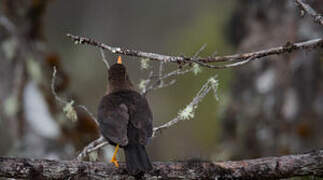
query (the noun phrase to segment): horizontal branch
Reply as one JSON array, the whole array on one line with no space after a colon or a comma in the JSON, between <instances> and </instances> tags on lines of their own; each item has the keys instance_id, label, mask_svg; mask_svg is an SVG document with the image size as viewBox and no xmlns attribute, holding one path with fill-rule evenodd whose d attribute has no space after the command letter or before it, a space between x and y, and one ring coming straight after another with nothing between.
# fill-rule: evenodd
<instances>
[{"instance_id":1,"label":"horizontal branch","mask_svg":"<svg viewBox=\"0 0 323 180\"><path fill-rule=\"evenodd\" d=\"M232 66L219 66L206 64L206 63L221 62L235 62L240 61L244 62L240 64L239 63L234 65L235 66L241 65L253 60L268 56L274 55L278 55L291 52L296 50L305 49L312 49L316 48L323 47L323 39L315 39L307 41L296 43L287 42L285 45L263 50L246 53L238 54L223 56L209 57L203 58L195 57L173 56L165 55L137 50L125 48L117 47L113 47L107 44L100 42L96 40L84 37L76 36L71 34L67 34L67 37L71 38L76 44L86 44L101 48L109 51L114 54L117 54L130 56L146 58L153 60L176 63L183 63L190 62L197 63L200 65L205 66L211 68L223 68L234 67Z\"/></svg>"},{"instance_id":2,"label":"horizontal branch","mask_svg":"<svg viewBox=\"0 0 323 180\"><path fill-rule=\"evenodd\" d=\"M323 25L323 16L319 14L309 5L304 2L304 0L296 0L296 3L307 13L313 17L314 22L319 24L322 25Z\"/></svg>"},{"instance_id":3,"label":"horizontal branch","mask_svg":"<svg viewBox=\"0 0 323 180\"><path fill-rule=\"evenodd\" d=\"M303 154L280 156L282 157L271 157L248 160L221 162L212 162L195 160L191 160L184 162L153 162L154 169L150 172L144 175L145 179L228 179L272 179L311 175L323 177L323 150L319 150ZM93 179L128 179L129 176L126 171L124 163L120 163L120 168L116 168L111 164L99 162L71 161L66 161L16 158L0 157L0 177L15 178L27 178L34 179L38 178L49 179L78 179L82 177L87 177Z\"/></svg>"}]
</instances>

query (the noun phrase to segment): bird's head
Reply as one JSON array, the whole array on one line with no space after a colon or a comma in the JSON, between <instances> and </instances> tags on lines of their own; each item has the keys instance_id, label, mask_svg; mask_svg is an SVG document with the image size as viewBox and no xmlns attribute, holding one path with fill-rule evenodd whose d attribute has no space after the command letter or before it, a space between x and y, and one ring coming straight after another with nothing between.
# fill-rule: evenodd
<instances>
[{"instance_id":1,"label":"bird's head","mask_svg":"<svg viewBox=\"0 0 323 180\"><path fill-rule=\"evenodd\" d=\"M110 68L108 72L108 78L109 82L108 84L107 93L110 93L115 92L120 90L124 90L133 89L133 86L131 82L127 73L126 67L122 64L122 61L121 56L119 56L116 64L113 64Z\"/></svg>"}]
</instances>

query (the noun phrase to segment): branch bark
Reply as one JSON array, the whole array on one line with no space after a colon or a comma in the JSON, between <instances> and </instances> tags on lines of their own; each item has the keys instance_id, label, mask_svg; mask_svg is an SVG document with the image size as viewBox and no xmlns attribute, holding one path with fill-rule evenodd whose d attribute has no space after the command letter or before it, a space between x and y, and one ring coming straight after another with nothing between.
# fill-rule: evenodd
<instances>
[{"instance_id":1,"label":"branch bark","mask_svg":"<svg viewBox=\"0 0 323 180\"><path fill-rule=\"evenodd\" d=\"M304 0L296 0L296 3L307 13L313 17L313 21L316 23L321 24L319 25L323 25L323 16L319 14L309 5L304 2Z\"/></svg>"},{"instance_id":2,"label":"branch bark","mask_svg":"<svg viewBox=\"0 0 323 180\"><path fill-rule=\"evenodd\" d=\"M102 147L109 144L109 142L102 136L99 137L99 138L93 141L86 146L85 146L81 152L77 157L77 160L82 160L90 153L97 150Z\"/></svg>"},{"instance_id":3,"label":"branch bark","mask_svg":"<svg viewBox=\"0 0 323 180\"><path fill-rule=\"evenodd\" d=\"M197 63L202 66L219 69L227 68L242 65L254 60L268 56L277 55L283 54L302 49L311 49L323 47L323 39L315 39L298 43L294 43L288 42L284 45L268 49L246 53L223 56L200 58L194 57L174 56L164 55L155 53L147 52L125 48L117 47L113 47L109 45L90 38L77 36L71 34L67 34L67 37L71 38L76 44L86 44L104 49L109 51L114 54L117 54L131 56L145 58L152 60L167 62L178 63ZM211 65L206 63L214 63L217 62L236 62L228 65Z\"/></svg>"},{"instance_id":4,"label":"branch bark","mask_svg":"<svg viewBox=\"0 0 323 180\"><path fill-rule=\"evenodd\" d=\"M271 157L238 161L214 162L195 160L191 160L184 162L153 162L154 170L144 175L144 179L227 179L272 179L311 175L323 177L323 150L294 155L289 155L278 157ZM15 178L23 178L62 179L77 179L81 178L102 179L106 178L113 179L128 179L130 178L125 169L125 164L121 163L118 169L111 164L99 162L71 161L64 161L40 159L32 159L16 158L0 157L0 177Z\"/></svg>"}]
</instances>

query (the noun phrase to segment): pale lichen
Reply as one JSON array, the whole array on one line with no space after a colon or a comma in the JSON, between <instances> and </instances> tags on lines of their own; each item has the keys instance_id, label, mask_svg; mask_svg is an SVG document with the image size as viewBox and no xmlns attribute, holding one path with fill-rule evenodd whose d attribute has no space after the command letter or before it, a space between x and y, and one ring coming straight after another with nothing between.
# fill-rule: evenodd
<instances>
[{"instance_id":1,"label":"pale lichen","mask_svg":"<svg viewBox=\"0 0 323 180\"><path fill-rule=\"evenodd\" d=\"M63 111L68 119L69 119L73 122L76 122L77 120L77 114L73 106L74 102L73 100L71 101L64 106Z\"/></svg>"},{"instance_id":2,"label":"pale lichen","mask_svg":"<svg viewBox=\"0 0 323 180\"><path fill-rule=\"evenodd\" d=\"M215 78L218 76L214 76L210 78L209 81L211 87L213 91L214 98L217 100L219 100L218 93L217 94L219 84L218 80Z\"/></svg>"},{"instance_id":3,"label":"pale lichen","mask_svg":"<svg viewBox=\"0 0 323 180\"><path fill-rule=\"evenodd\" d=\"M145 91L148 83L148 80L142 79L139 84L139 88L141 91Z\"/></svg>"},{"instance_id":4,"label":"pale lichen","mask_svg":"<svg viewBox=\"0 0 323 180\"><path fill-rule=\"evenodd\" d=\"M148 69L150 65L149 65L148 61L149 63L149 59L148 58L145 58L141 59L141 69Z\"/></svg>"},{"instance_id":5,"label":"pale lichen","mask_svg":"<svg viewBox=\"0 0 323 180\"><path fill-rule=\"evenodd\" d=\"M201 65L195 64L194 64L192 68L193 68L193 72L195 76L196 75L202 72L202 70L200 66Z\"/></svg>"},{"instance_id":6,"label":"pale lichen","mask_svg":"<svg viewBox=\"0 0 323 180\"><path fill-rule=\"evenodd\" d=\"M184 120L188 120L189 119L194 118L194 109L191 104L186 107L186 108L179 112L179 114L178 114L180 119Z\"/></svg>"}]
</instances>

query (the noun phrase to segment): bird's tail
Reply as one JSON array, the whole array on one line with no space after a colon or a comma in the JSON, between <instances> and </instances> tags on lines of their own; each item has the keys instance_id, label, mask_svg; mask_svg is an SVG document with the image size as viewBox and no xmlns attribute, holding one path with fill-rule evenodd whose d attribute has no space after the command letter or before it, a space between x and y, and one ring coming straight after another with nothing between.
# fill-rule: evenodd
<instances>
[{"instance_id":1,"label":"bird's tail","mask_svg":"<svg viewBox=\"0 0 323 180\"><path fill-rule=\"evenodd\" d=\"M152 168L152 166L149 158L144 145L138 144L128 144L128 145L124 147L126 161L127 169L130 174L137 174L141 172L147 172L151 170Z\"/></svg>"}]
</instances>

